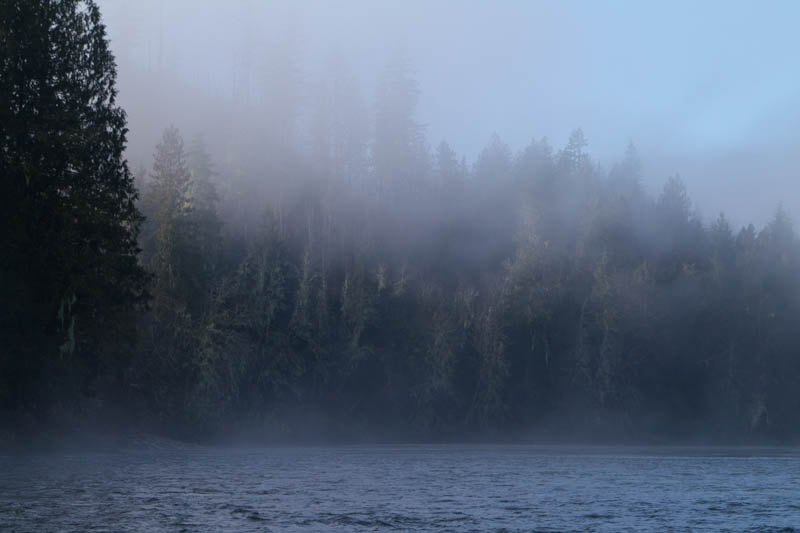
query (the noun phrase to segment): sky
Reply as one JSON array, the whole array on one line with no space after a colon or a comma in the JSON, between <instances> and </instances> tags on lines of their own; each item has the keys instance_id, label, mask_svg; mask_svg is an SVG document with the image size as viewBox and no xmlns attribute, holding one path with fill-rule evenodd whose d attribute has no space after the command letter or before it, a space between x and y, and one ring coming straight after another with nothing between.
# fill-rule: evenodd
<instances>
[{"instance_id":1,"label":"sky","mask_svg":"<svg viewBox=\"0 0 800 533\"><path fill-rule=\"evenodd\" d=\"M273 2L253 0L99 0L119 66L120 103L129 111L131 159L151 153L160 131L171 122L192 133L210 126L200 118L210 98L229 99L247 83L256 91L256 82L243 82L244 64L261 65L273 61L283 41L294 42L299 77L320 73L333 55L343 59L358 79L369 103L376 77L392 53L403 53L415 70L421 93L417 116L433 146L443 139L471 162L495 132L516 151L523 148L534 138L547 137L557 149L565 144L572 128L581 127L589 141L589 153L607 169L621 157L629 141L635 142L643 161L646 186L655 194L668 176L680 173L699 212L708 220L722 210L736 224L767 222L779 203L800 222L800 31L800 2L710 1L697 2L577 1L342 1Z\"/></svg>"}]
</instances>

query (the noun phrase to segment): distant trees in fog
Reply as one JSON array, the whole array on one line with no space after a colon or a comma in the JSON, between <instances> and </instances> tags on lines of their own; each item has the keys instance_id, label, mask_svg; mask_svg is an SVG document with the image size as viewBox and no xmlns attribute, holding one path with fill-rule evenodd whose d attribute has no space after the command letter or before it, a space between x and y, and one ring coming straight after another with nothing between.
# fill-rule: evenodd
<instances>
[{"instance_id":1,"label":"distant trees in fog","mask_svg":"<svg viewBox=\"0 0 800 533\"><path fill-rule=\"evenodd\" d=\"M680 177L669 177L661 193L653 198L641 186L642 168L633 143L608 172L592 161L584 133L576 129L562 149L536 139L516 154L495 134L471 166L444 141L432 148L415 114L419 90L409 65L395 58L381 75L371 115L353 78L340 66L313 87L312 105L302 117L295 106L264 108L263 133L231 138L224 147L206 146L200 137L186 146L179 130L169 126L156 147L151 170L138 173L139 208L146 218L139 234L139 265L150 273L147 310L104 315L100 303L78 309L79 327L125 331L135 324L135 344L117 337L114 349L127 355L63 372L75 359L15 382L26 357L59 358L56 341L15 348L3 361L3 385L17 384L18 395L1 395L4 409L48 414L66 398L77 404L118 402L175 435L214 436L245 430L261 436L297 436L307 423L336 435L354 435L361 430L386 430L420 437L531 431L560 436L679 437L694 435L796 437L800 413L800 337L796 325L800 310L800 250L790 220L781 208L764 228L733 229L723 214L708 224L696 215ZM6 306L4 317L24 308L30 329L63 335L59 311L75 294L80 307L146 280L134 264L125 264L133 278L115 278L103 266L110 252L98 252L70 271L57 254L65 247L61 233L44 235L4 264L4 295L21 288L47 295L47 305L29 309L33 293L19 291L17 307ZM30 176L43 176L60 151L47 153L11 168L12 154L28 154L15 145L0 152L4 166L16 172L6 215L13 221L31 214L24 198L12 196ZM54 213L62 213L67 200L105 191L105 182L66 181L47 194ZM81 239L139 225L132 203L122 201L121 222L75 229ZM112 232L102 250L131 254L130 233ZM272 88L289 101L298 76L291 64L274 66L290 78ZM105 144L94 144L77 170L91 176ZM41 391L61 380L84 384L52 394ZM60 231L68 231L82 215L65 216ZM122 200L136 197L123 178ZM42 271L22 269L35 256ZM114 394L93 384L112 382ZM69 353L91 349L78 341Z\"/></svg>"},{"instance_id":2,"label":"distant trees in fog","mask_svg":"<svg viewBox=\"0 0 800 533\"><path fill-rule=\"evenodd\" d=\"M499 431L550 431L556 434L620 436L708 434L790 436L794 431L799 339L792 325L798 303L798 246L789 219L781 209L761 232L750 226L734 232L722 214L708 226L695 215L681 179L670 177L658 197L651 197L641 188L641 165L632 144L611 171L603 172L589 157L583 132L576 130L565 147L556 151L543 139L515 154L495 135L469 169L444 142L430 150L405 98L394 96L372 133L358 180L331 169L331 149L312 152L313 161L297 160L280 182L265 189L256 228L225 221L220 230L211 205L226 213L229 197L206 202L207 227L220 232L220 248L212 247L182 268L177 256L169 269L155 270L154 303L158 300L165 274L192 277L199 264L206 264L206 284L168 301L169 318L159 317L157 304L145 318L138 356L131 368L156 368L140 392L148 407L185 431L235 429L290 436L302 423L304 412L344 433L366 428L410 431L418 435L452 435ZM155 200L141 203L150 224L160 224ZM394 89L414 98L415 85L400 76ZM158 247L144 243L144 265L158 258ZM160 181L157 170L145 199L153 197ZM204 224L182 226L189 235ZM223 182L222 172L202 174Z\"/></svg>"}]
</instances>

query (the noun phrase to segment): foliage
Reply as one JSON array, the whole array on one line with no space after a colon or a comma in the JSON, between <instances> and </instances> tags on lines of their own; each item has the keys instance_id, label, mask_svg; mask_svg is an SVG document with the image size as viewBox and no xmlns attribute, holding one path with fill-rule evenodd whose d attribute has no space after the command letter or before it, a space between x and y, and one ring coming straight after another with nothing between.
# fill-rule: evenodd
<instances>
[{"instance_id":1,"label":"foliage","mask_svg":"<svg viewBox=\"0 0 800 533\"><path fill-rule=\"evenodd\" d=\"M133 310L145 301L146 274L137 263L137 235L141 217L136 206L137 192L123 156L126 141L125 112L116 105L116 69L97 6L90 0L49 0L19 1L0 1L0 223L2 255L0 266L1 323L0 340L0 408L46 416L55 403L77 403L82 397L93 396L102 385L111 396L119 387L119 372L129 351Z\"/></svg>"},{"instance_id":2,"label":"foliage","mask_svg":"<svg viewBox=\"0 0 800 533\"><path fill-rule=\"evenodd\" d=\"M695 213L681 177L670 177L656 198L644 192L642 166L633 143L608 173L591 159L585 134L575 129L564 148L555 151L545 138L516 153L495 134L471 168L443 141L432 154L415 114L419 90L410 67L400 58L392 59L378 83L371 133L354 79L343 70L315 86L317 100L303 137L296 92L299 76L290 58L273 66L275 104L263 119L266 134L249 140L256 154L234 144L207 147L198 137L186 151L179 130L168 127L156 149L150 176L138 175L146 221L138 235L137 194L122 155L125 140L124 115L114 104L114 68L96 8L92 2L0 0L0 149L3 244L2 281L3 313L2 406L22 410L82 394L104 400L123 395L127 406L166 432L186 437L219 437L241 432L263 437L356 436L370 430L408 438L511 434L580 437L687 439L691 437L797 439L800 426L800 340L795 323L800 310L800 246L783 208L761 232L751 225L735 231L723 214L708 225ZM130 359L122 354L134 327L138 343ZM149 299L145 293L142 265L152 274ZM147 299L149 308L133 315L134 305ZM210 154L225 152L215 165Z\"/></svg>"}]
</instances>

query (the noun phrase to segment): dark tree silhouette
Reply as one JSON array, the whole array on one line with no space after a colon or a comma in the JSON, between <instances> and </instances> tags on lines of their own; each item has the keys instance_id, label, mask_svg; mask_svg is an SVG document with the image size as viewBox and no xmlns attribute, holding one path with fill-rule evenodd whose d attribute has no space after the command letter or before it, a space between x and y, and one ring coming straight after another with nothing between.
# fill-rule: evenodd
<instances>
[{"instance_id":1,"label":"dark tree silhouette","mask_svg":"<svg viewBox=\"0 0 800 533\"><path fill-rule=\"evenodd\" d=\"M126 141L125 112L116 105L115 66L97 6L90 0L1 0L0 5L0 200L2 262L0 268L2 309L0 406L44 413L52 395L92 395L97 377L109 371L110 359L119 353L132 321L121 318L145 298L146 275L137 263L137 232L141 218L135 204L137 194L123 154Z\"/></svg>"}]
</instances>

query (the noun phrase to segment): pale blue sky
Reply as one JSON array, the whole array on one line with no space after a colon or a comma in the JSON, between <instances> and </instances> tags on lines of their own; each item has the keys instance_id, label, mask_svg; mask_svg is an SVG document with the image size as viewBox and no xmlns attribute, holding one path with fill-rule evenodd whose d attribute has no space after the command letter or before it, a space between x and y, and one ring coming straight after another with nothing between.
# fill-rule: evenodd
<instances>
[{"instance_id":1,"label":"pale blue sky","mask_svg":"<svg viewBox=\"0 0 800 533\"><path fill-rule=\"evenodd\" d=\"M99 3L108 13L109 33L120 56L121 100L133 115L138 109L134 95L125 93L128 65L153 63L158 41L174 75L201 90L214 83L227 92L237 50L249 39L256 54L277 35L293 32L301 43L303 68L313 72L334 50L346 58L363 83L368 100L373 79L392 50L403 49L415 68L422 91L418 119L427 125L428 140L434 145L443 138L471 161L495 131L516 150L522 148L534 137L547 136L556 147L563 145L573 127L582 127L590 142L589 151L608 168L633 139L644 160L647 185L655 191L668 175L679 172L706 218L723 209L737 222L764 222L780 200L800 223L800 1L588 1L325 1L284 3L259 1L104 0ZM132 128L132 144L140 134Z\"/></svg>"}]
</instances>

